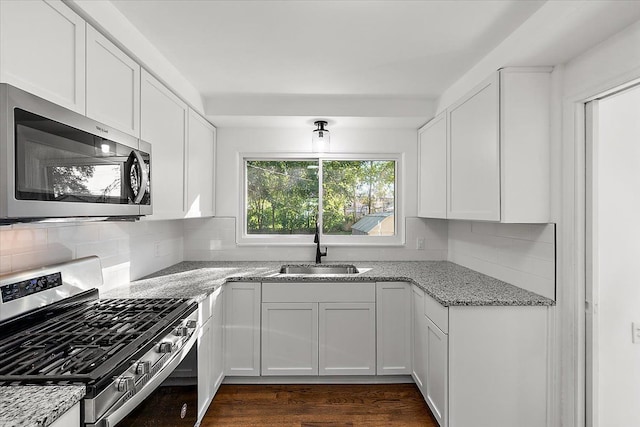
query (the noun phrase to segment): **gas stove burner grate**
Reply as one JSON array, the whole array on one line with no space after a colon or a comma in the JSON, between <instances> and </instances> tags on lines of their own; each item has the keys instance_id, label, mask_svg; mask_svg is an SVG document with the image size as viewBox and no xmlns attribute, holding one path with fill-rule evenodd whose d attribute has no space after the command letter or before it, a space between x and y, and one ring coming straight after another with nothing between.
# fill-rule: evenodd
<instances>
[{"instance_id":1,"label":"gas stove burner grate","mask_svg":"<svg viewBox=\"0 0 640 427\"><path fill-rule=\"evenodd\" d=\"M91 378L98 368L102 371L106 370L105 365L115 365L121 362L152 339L158 332L176 319L182 306L187 302L183 299L145 299L141 300L117 299L91 301L74 307L42 322L26 328L20 333L0 338L0 381L21 377L26 381L36 379L43 381L48 377Z\"/></svg>"}]
</instances>

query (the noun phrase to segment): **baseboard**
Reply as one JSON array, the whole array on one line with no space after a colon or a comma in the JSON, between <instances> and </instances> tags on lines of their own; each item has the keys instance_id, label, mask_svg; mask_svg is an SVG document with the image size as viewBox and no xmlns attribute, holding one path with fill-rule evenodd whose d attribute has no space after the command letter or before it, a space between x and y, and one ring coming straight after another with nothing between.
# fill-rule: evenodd
<instances>
[{"instance_id":1,"label":"baseboard","mask_svg":"<svg viewBox=\"0 0 640 427\"><path fill-rule=\"evenodd\" d=\"M414 383L413 378L409 375L390 375L388 376L255 376L251 377L245 376L228 376L223 380L223 384L395 384Z\"/></svg>"}]
</instances>

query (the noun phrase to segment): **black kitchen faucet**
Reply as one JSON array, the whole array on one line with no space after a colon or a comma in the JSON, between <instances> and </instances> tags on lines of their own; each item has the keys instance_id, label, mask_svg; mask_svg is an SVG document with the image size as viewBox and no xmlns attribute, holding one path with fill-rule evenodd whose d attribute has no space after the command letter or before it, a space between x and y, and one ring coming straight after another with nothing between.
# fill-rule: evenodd
<instances>
[{"instance_id":1,"label":"black kitchen faucet","mask_svg":"<svg viewBox=\"0 0 640 427\"><path fill-rule=\"evenodd\" d=\"M316 243L316 256L315 261L316 265L321 263L321 259L323 256L327 256L327 247L325 247L325 251L323 253L320 249L320 244L319 229L317 221L316 220L315 230L314 243Z\"/></svg>"}]
</instances>

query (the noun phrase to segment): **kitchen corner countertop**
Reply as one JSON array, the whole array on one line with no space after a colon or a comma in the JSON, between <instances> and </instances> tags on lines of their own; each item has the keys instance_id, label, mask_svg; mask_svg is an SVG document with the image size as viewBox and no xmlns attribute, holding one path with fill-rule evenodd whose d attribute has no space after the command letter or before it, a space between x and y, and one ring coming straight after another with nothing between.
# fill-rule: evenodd
<instances>
[{"instance_id":1,"label":"kitchen corner countertop","mask_svg":"<svg viewBox=\"0 0 640 427\"><path fill-rule=\"evenodd\" d=\"M278 282L345 282L345 284L356 282L406 281L415 284L444 306L555 306L555 301L475 271L447 261L418 261L396 262L365 261L348 263L354 265L363 272L355 275L338 274L324 275L278 275L281 264L295 264L291 262L200 262L186 261L159 271L142 279L132 282L127 286L121 286L100 294L103 298L147 298L174 297L202 299L226 282L233 281Z\"/></svg>"},{"instance_id":2,"label":"kitchen corner countertop","mask_svg":"<svg viewBox=\"0 0 640 427\"><path fill-rule=\"evenodd\" d=\"M0 409L0 427L47 427L83 398L86 391L83 385L74 386L70 385L60 386L4 386L0 387L0 402L4 402Z\"/></svg>"}]
</instances>

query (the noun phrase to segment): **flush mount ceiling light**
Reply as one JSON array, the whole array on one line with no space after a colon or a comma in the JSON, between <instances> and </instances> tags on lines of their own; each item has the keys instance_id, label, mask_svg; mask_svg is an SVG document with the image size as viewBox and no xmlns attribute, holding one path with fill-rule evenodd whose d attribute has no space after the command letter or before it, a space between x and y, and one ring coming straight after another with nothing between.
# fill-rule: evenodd
<instances>
[{"instance_id":1,"label":"flush mount ceiling light","mask_svg":"<svg viewBox=\"0 0 640 427\"><path fill-rule=\"evenodd\" d=\"M329 152L330 136L329 131L324 127L327 125L327 121L323 121L319 120L314 122L317 128L313 130L312 137L312 152Z\"/></svg>"}]
</instances>

